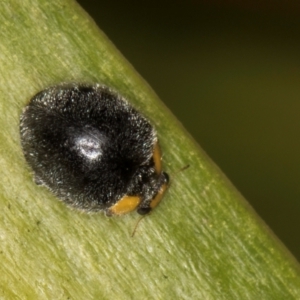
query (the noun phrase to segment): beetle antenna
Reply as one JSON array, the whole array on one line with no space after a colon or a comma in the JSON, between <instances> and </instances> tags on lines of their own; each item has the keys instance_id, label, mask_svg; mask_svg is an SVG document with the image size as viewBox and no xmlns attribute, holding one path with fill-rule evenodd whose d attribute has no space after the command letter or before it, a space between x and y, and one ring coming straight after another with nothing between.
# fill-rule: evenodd
<instances>
[{"instance_id":1,"label":"beetle antenna","mask_svg":"<svg viewBox=\"0 0 300 300\"><path fill-rule=\"evenodd\" d=\"M142 220L143 219L147 216L147 214L142 216L141 215L141 219L140 217L139 219L136 223L132 232L131 237L135 237L134 236L137 230L137 228L139 224ZM176 176L190 167L190 165L187 165L183 167L177 171L173 174L173 181Z\"/></svg>"},{"instance_id":2,"label":"beetle antenna","mask_svg":"<svg viewBox=\"0 0 300 300\"><path fill-rule=\"evenodd\" d=\"M136 223L135 226L131 235L131 237L134 237L136 231L138 226L141 221L146 215L143 215L143 217L142 215Z\"/></svg>"},{"instance_id":3,"label":"beetle antenna","mask_svg":"<svg viewBox=\"0 0 300 300\"><path fill-rule=\"evenodd\" d=\"M182 172L189 168L190 166L191 165L187 165L183 167L178 170L172 174L171 174L170 178L171 178L169 185L169 187L175 182L175 178Z\"/></svg>"},{"instance_id":4,"label":"beetle antenna","mask_svg":"<svg viewBox=\"0 0 300 300\"><path fill-rule=\"evenodd\" d=\"M175 176L173 178L176 176L190 167L189 163L188 165L185 166L178 170L173 174Z\"/></svg>"}]
</instances>

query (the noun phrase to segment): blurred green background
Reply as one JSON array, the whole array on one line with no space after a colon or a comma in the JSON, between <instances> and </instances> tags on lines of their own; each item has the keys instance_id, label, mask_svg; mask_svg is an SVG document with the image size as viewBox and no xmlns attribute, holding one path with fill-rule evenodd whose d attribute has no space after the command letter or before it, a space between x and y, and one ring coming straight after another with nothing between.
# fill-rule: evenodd
<instances>
[{"instance_id":1,"label":"blurred green background","mask_svg":"<svg viewBox=\"0 0 300 300\"><path fill-rule=\"evenodd\" d=\"M300 240L298 234L300 223L300 48L300 1L233 1L144 1L102 1L83 0L78 1L137 70L149 83L165 103L209 155L219 166L252 205L258 213L300 261Z\"/></svg>"}]
</instances>

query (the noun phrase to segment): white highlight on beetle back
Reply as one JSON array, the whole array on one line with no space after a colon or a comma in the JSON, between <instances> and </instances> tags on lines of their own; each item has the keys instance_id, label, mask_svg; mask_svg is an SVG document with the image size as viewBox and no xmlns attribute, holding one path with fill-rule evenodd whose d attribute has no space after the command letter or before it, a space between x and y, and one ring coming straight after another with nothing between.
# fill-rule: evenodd
<instances>
[{"instance_id":1,"label":"white highlight on beetle back","mask_svg":"<svg viewBox=\"0 0 300 300\"><path fill-rule=\"evenodd\" d=\"M107 142L107 137L102 133L98 130L90 126L86 126L82 129L70 128L67 131L69 136L69 140L71 144L71 149L76 152L78 156L83 158L87 162L92 163L96 161L99 162L99 161L103 155L105 145Z\"/></svg>"},{"instance_id":2,"label":"white highlight on beetle back","mask_svg":"<svg viewBox=\"0 0 300 300\"><path fill-rule=\"evenodd\" d=\"M99 159L101 155L102 157L103 152L102 147L103 141L100 140L95 137L91 136L80 136L82 137L77 137L75 140L75 146L78 151L79 149L80 154L87 158L89 160L94 160Z\"/></svg>"}]
</instances>

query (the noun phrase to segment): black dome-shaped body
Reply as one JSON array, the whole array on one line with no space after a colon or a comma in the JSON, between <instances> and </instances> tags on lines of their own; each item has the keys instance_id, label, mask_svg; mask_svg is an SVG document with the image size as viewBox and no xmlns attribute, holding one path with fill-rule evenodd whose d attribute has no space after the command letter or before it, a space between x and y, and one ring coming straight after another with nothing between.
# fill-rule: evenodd
<instances>
[{"instance_id":1,"label":"black dome-shaped body","mask_svg":"<svg viewBox=\"0 0 300 300\"><path fill-rule=\"evenodd\" d=\"M89 211L106 210L114 205L125 196L137 196L142 200L138 203L141 214L151 210L150 203L160 190L163 185L167 184L167 176L162 171L157 171L154 153L157 142L156 133L148 121L142 116L120 96L108 88L97 84L92 86L72 84L65 84L49 88L39 93L33 97L21 116L20 128L22 148L27 161L34 171L37 183L45 185L57 196L72 206Z\"/></svg>"}]
</instances>

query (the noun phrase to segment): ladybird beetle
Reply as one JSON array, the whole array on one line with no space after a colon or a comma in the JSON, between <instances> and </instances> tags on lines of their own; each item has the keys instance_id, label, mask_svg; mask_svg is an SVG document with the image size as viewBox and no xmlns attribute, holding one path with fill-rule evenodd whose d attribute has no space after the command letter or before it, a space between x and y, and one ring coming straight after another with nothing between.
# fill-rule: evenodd
<instances>
[{"instance_id":1,"label":"ladybird beetle","mask_svg":"<svg viewBox=\"0 0 300 300\"><path fill-rule=\"evenodd\" d=\"M147 214L158 205L168 186L169 178L168 174L162 171L161 154L156 133L150 123L121 96L110 88L100 84L91 85L71 83L72 84L62 84L48 88L35 95L24 109L20 119L20 131L22 148L26 160L34 172L35 182L40 185L44 185L60 199L73 207L86 211L104 211L108 216L125 214L136 209L139 214L143 215Z\"/></svg>"}]
</instances>

